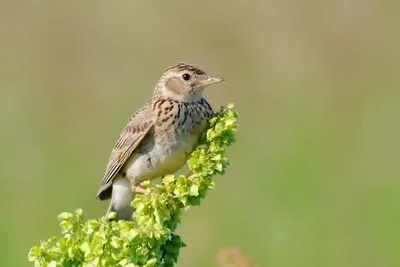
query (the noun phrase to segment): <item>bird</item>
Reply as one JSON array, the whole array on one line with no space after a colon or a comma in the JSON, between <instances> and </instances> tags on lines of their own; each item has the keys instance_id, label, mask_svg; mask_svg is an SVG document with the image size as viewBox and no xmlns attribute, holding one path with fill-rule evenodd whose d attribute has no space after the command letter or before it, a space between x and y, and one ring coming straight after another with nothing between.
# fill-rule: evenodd
<instances>
[{"instance_id":1,"label":"bird","mask_svg":"<svg viewBox=\"0 0 400 267\"><path fill-rule=\"evenodd\" d=\"M203 96L204 88L223 81L223 78L212 77L196 66L185 63L177 63L168 67L161 76L155 86L152 97L139 109L133 115L123 129L111 153L97 196L100 201L111 199L105 218L112 212L116 213L114 220L122 220L131 221L134 210L131 203L136 193L142 193L146 192L140 185L143 181L156 179L175 172L184 166L189 156L198 145L201 135L206 131L209 119L214 115L213 109Z\"/></svg>"}]
</instances>

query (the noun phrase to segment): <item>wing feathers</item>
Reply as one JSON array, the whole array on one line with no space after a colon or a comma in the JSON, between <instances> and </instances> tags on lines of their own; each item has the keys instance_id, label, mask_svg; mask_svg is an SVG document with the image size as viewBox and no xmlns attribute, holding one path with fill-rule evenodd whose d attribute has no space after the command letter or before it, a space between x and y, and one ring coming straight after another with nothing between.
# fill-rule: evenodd
<instances>
[{"instance_id":1,"label":"wing feathers","mask_svg":"<svg viewBox=\"0 0 400 267\"><path fill-rule=\"evenodd\" d=\"M107 191L112 184L114 178L120 170L134 150L135 150L154 124L156 120L151 107L149 103L135 113L130 120L126 126L123 130L110 156L107 168L98 193L97 197L101 199L101 195Z\"/></svg>"}]
</instances>

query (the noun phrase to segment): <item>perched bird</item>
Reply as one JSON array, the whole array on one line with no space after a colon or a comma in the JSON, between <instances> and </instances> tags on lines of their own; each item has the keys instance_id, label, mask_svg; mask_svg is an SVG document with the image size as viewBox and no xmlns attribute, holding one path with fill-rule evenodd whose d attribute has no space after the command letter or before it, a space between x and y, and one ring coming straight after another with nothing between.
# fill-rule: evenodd
<instances>
[{"instance_id":1,"label":"perched bird","mask_svg":"<svg viewBox=\"0 0 400 267\"><path fill-rule=\"evenodd\" d=\"M222 81L222 78L213 78L197 67L182 62L167 68L157 83L152 98L133 115L123 130L112 151L97 197L101 200L111 199L106 216L112 211L116 213L116 220L131 220L133 211L131 204L135 193L144 192L144 189L140 187L140 183L146 180L150 180L173 173L183 167L188 157L198 144L201 134L206 130L208 121L213 116L213 111L209 103L203 98L202 94L205 87Z\"/></svg>"}]
</instances>

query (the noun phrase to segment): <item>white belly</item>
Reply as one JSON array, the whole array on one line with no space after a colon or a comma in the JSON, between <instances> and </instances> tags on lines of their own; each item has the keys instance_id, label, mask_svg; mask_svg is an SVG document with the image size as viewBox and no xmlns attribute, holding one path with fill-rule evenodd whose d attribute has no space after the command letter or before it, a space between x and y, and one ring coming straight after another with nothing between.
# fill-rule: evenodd
<instances>
[{"instance_id":1,"label":"white belly","mask_svg":"<svg viewBox=\"0 0 400 267\"><path fill-rule=\"evenodd\" d=\"M155 141L152 147L144 153L138 154L133 153L127 161L123 168L123 172L127 173L127 177L134 180L139 183L145 180L150 180L170 174L172 174L184 166L188 157L197 144L198 136L186 136L185 142L161 142Z\"/></svg>"}]
</instances>

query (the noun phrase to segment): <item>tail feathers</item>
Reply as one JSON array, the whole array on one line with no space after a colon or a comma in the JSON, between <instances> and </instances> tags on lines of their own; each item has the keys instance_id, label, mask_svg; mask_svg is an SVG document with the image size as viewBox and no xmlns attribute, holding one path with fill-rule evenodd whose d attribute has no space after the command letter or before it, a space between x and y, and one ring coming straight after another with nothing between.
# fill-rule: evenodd
<instances>
[{"instance_id":1,"label":"tail feathers","mask_svg":"<svg viewBox=\"0 0 400 267\"><path fill-rule=\"evenodd\" d=\"M112 195L110 204L106 214L107 219L111 211L112 212L116 212L116 216L115 220L122 220L131 221L132 219L132 215L135 209L130 205L134 197L134 193L131 191L130 187L129 180L125 178L120 178L114 180L112 187Z\"/></svg>"}]
</instances>

